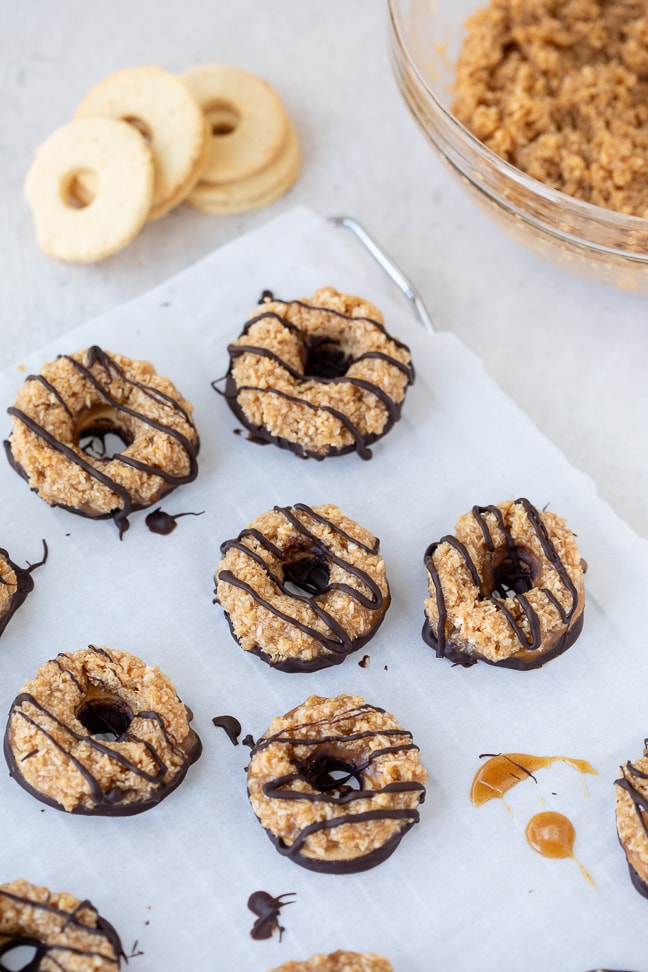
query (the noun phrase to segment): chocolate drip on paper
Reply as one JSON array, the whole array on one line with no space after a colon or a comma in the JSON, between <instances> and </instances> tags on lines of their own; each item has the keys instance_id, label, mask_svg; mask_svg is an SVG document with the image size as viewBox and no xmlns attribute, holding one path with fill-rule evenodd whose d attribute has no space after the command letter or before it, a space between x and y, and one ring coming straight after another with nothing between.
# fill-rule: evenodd
<instances>
[{"instance_id":1,"label":"chocolate drip on paper","mask_svg":"<svg viewBox=\"0 0 648 972\"><path fill-rule=\"evenodd\" d=\"M264 891L257 891L252 893L248 899L247 906L252 912L258 916L250 932L250 936L256 940L263 940L271 938L275 931L279 931L279 942L285 930L280 924L278 920L281 908L294 902L281 900L288 897L293 897L296 893L290 892L275 897Z\"/></svg>"},{"instance_id":2,"label":"chocolate drip on paper","mask_svg":"<svg viewBox=\"0 0 648 972\"><path fill-rule=\"evenodd\" d=\"M46 563L49 551L46 542L43 538L43 555L40 561L29 565L25 568L19 566L12 561L7 551L0 548L0 559L5 561L15 573L17 588L10 601L9 608L0 618L0 634L1 636L10 620L26 599L28 595L34 588L34 583L31 573ZM0 584L7 584L0 576Z\"/></svg>"},{"instance_id":3,"label":"chocolate drip on paper","mask_svg":"<svg viewBox=\"0 0 648 972\"><path fill-rule=\"evenodd\" d=\"M109 387L113 379L135 388L158 405L178 414L194 429L193 422L187 411L171 396L127 377L115 360L98 346L92 346L87 350L86 365L68 355L60 355L97 391L114 411L128 415L173 438L182 446L189 460L189 472L181 476L174 476L161 469L120 453L115 454L110 461L117 461L150 475L157 476L167 484L166 493L178 486L193 481L198 473L197 457L200 443L195 444L178 430L129 407L111 394ZM121 536L129 527L128 516L143 506L135 504L129 491L88 459L60 441L51 432L13 405L7 411L72 463L116 494L120 501L119 506L109 513L94 517L98 519L113 518ZM70 415L70 410L60 394L42 375L29 375L25 381L37 381L44 385ZM23 478L28 479L26 473L13 458L10 439L5 441L5 450L10 464ZM90 369L98 363L106 375L106 384L102 383ZM84 516L90 515L74 507L56 504L62 508Z\"/></svg>"},{"instance_id":4,"label":"chocolate drip on paper","mask_svg":"<svg viewBox=\"0 0 648 972\"><path fill-rule=\"evenodd\" d=\"M77 956L87 956L90 968L94 958L100 958L105 962L113 963L118 970L120 964L120 957L126 958L120 938L113 926L99 914L93 904L89 900L80 901L72 912L58 908L53 905L0 888L0 896L11 902L17 910L23 907L61 918L67 928L91 936L107 940L114 953L113 957L98 948L80 951L77 945L67 946L61 942L48 945L34 938L10 931L3 931L2 937L7 936L7 941L0 943L0 972L6 972L7 968L2 961L2 955L6 954L21 945L36 947L36 953L29 965L24 968L23 972L37 972L41 967L41 961L47 956L56 967L60 964L54 955L69 952ZM95 917L96 926L88 925L80 920L79 914L90 909Z\"/></svg>"},{"instance_id":5,"label":"chocolate drip on paper","mask_svg":"<svg viewBox=\"0 0 648 972\"><path fill-rule=\"evenodd\" d=\"M335 808L352 806L357 800L366 800L380 804L382 794L418 792L420 805L425 799L425 785L412 781L400 781L387 784L383 788L369 789L364 785L366 779L371 780L371 764L380 756L419 749L413 742L411 733L403 729L382 729L342 734L332 733L315 738L299 735L299 731L311 727L314 723L305 723L260 739L252 750L251 757L271 745L281 744L291 748L299 746L312 747L312 756L295 765L295 771L264 783L263 794L271 800L324 803L332 808L332 816L305 826L289 846L278 837L266 830L277 851L307 869L324 873L354 873L372 868L390 856L408 830L419 821L419 811L414 808L377 808L358 813L350 812L334 816ZM310 835L326 830L332 830L346 824L357 824L377 820L399 821L401 825L395 834L381 846L364 855L349 859L319 860L308 856L302 851ZM346 745L376 736L394 738L395 744L368 752L364 759L339 756ZM335 718L323 722L323 726L333 726L340 721L359 718L366 711L385 712L366 703L354 709L348 709ZM319 792L304 792L290 786L304 779ZM344 771L347 775L340 780L333 776L333 771ZM356 782L357 788L349 784Z\"/></svg>"},{"instance_id":6,"label":"chocolate drip on paper","mask_svg":"<svg viewBox=\"0 0 648 972\"><path fill-rule=\"evenodd\" d=\"M149 530L153 533L161 535L168 535L176 529L178 519L185 516L201 516L205 511L197 512L185 512L177 514L169 514L159 507L146 516L145 523Z\"/></svg>"},{"instance_id":7,"label":"chocolate drip on paper","mask_svg":"<svg viewBox=\"0 0 648 972\"><path fill-rule=\"evenodd\" d=\"M143 710L131 714L127 720L129 725L138 718L156 722L166 747L181 758L183 764L174 770L175 774L168 782L164 781L169 768L152 744L141 739L126 726L115 741L131 741L142 745L156 768L151 772L144 771L124 755L93 736L91 732L79 733L66 724L52 711L44 707L29 693L23 692L16 697L11 707L4 739L4 753L11 776L28 792L42 802L57 809L66 809L33 786L22 775L11 746L9 729L14 718L24 719L52 744L88 784L91 806L80 805L71 811L75 814L117 816L137 814L156 805L181 783L190 767L201 755L202 745L196 733L191 729L180 747L169 736L163 719L158 712ZM46 726L52 723L66 732L72 741L83 741L116 764L151 786L152 790L146 799L124 802L135 795L133 790L115 788L105 793L86 765L52 737ZM55 660L59 668L71 677L81 696L78 705L78 712L83 707L85 691L65 666L66 653L60 653ZM89 647L112 661L110 654L101 648ZM111 732L114 726L106 721L106 729ZM26 707L32 710L31 716Z\"/></svg>"},{"instance_id":8,"label":"chocolate drip on paper","mask_svg":"<svg viewBox=\"0 0 648 972\"><path fill-rule=\"evenodd\" d=\"M368 359L378 359L403 372L409 386L415 381L414 367L382 351L368 351L353 359L347 359L335 343L322 335L305 335L298 325L286 320L274 311L263 311L246 322L241 336L248 334L252 325L266 318L275 320L288 330L298 335L306 350L317 351L322 362L319 373L307 374L294 368L277 353L255 345L229 345L230 364L223 393L230 408L245 428L249 430L252 441L271 443L293 452L303 458L323 459L327 456L340 455L355 451L367 461L372 455L369 446L387 433L400 418L403 402L396 402L384 389L370 381L347 375L346 371L351 364ZM307 450L299 443L271 434L265 427L255 425L249 420L239 401L239 394L246 391L275 396L316 412L327 412L336 418L352 437L352 444L328 451L325 455ZM387 417L384 427L379 433L363 434L350 418L334 406L313 404L299 396L299 383L316 381L324 385L350 384L372 394L385 408ZM276 389L247 385L239 387L231 374L235 360L248 353L264 357L272 361L295 380L296 393L291 395ZM260 304L270 299L287 307L296 306L351 322L365 321L390 340L395 347L410 352L408 347L389 334L383 324L371 318L348 315L330 308L320 307L296 300L284 301L273 298L271 291L263 291Z\"/></svg>"},{"instance_id":9,"label":"chocolate drip on paper","mask_svg":"<svg viewBox=\"0 0 648 972\"><path fill-rule=\"evenodd\" d=\"M369 554L376 554L380 548L378 539L370 548L352 537L333 523L304 504L299 503L291 507L274 507L274 511L283 515L300 539L292 552L298 554L297 563L309 558L306 577L300 579L301 586L313 595L294 593L279 576L270 569L263 557L244 543L245 537L251 537L272 556L281 561L287 573L291 559L255 528L243 530L237 539L226 541L221 545L221 554L225 555L229 549L236 549L262 568L266 575L281 593L308 605L315 616L325 623L328 633L304 623L282 611L267 600L247 582L229 570L219 571L216 584L227 583L248 593L257 604L311 638L324 648L326 653L310 661L291 658L277 663L258 646L250 650L274 667L287 672L307 672L341 663L347 655L363 646L371 639L382 622L389 601L368 573L336 554L300 521L294 511L299 511ZM352 639L342 626L317 600L317 596L333 590L339 590L362 606L379 614L376 623L366 635ZM366 594L347 583L329 583L327 563L334 564L359 581L367 590ZM228 616L232 634L236 637Z\"/></svg>"},{"instance_id":10,"label":"chocolate drip on paper","mask_svg":"<svg viewBox=\"0 0 648 972\"><path fill-rule=\"evenodd\" d=\"M524 652L535 652L542 647L540 620L525 594L533 587L531 568L505 523L502 512L497 506L474 506L471 512L481 530L487 550L494 553L496 546L485 515L493 514L504 538L508 568L504 574L504 581L508 589L506 594L515 598L524 613L529 626L530 640L498 593L484 590L484 584L476 565L465 545L455 536L447 535L428 547L424 556L424 563L434 586L438 618L435 628L426 617L422 633L423 638L435 651L438 657L444 657L465 667L475 664L477 659L471 657L446 638L447 609L441 579L434 563L434 553L441 544L447 543L457 551L469 572L473 582L480 591L479 600L488 600L504 616ZM567 610L547 588L540 589L558 612L563 624L568 626L577 609L579 602L578 592L552 541L537 509L526 498L519 498L514 503L522 505L546 558L558 575L571 600ZM537 661L513 657L494 663L485 658L480 659L499 666L523 670L539 666L563 652L574 643L582 629L583 619L582 614L571 628L567 629L549 652L543 653Z\"/></svg>"},{"instance_id":11,"label":"chocolate drip on paper","mask_svg":"<svg viewBox=\"0 0 648 972\"><path fill-rule=\"evenodd\" d=\"M234 746L239 745L239 737L242 731L241 725L238 719L229 715L216 716L212 718L212 722L215 727L223 729Z\"/></svg>"}]
</instances>

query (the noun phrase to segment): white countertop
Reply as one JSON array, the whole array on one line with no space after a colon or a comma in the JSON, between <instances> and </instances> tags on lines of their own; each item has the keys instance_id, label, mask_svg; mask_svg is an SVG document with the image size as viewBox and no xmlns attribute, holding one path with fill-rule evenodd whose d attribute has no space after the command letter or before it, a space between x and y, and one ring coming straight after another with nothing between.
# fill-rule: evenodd
<instances>
[{"instance_id":1,"label":"white countertop","mask_svg":"<svg viewBox=\"0 0 648 972\"><path fill-rule=\"evenodd\" d=\"M648 356L648 299L571 277L513 243L480 214L433 153L403 105L389 66L386 5L375 0L333 0L315 5L298 0L237 0L233 3L198 0L116 0L97 2L35 0L15 6L4 20L0 71L4 122L0 131L1 186L0 369L69 329L145 291L232 238L301 202L326 215L345 213L356 217L385 247L419 287L439 330L452 331L482 358L488 370L573 464L591 476L601 495L641 536L648 537L648 507L643 498L648 478L648 385L644 379L644 362ZM212 217L182 207L147 227L127 249L98 265L78 266L55 262L39 252L21 186L36 146L71 115L86 90L103 77L125 66L152 63L177 71L208 62L229 62L256 72L274 85L282 96L300 134L304 171L291 193L269 208L238 216ZM492 429L476 404L475 421L484 423L484 435L506 436L506 429ZM476 502L497 502L501 497L476 497Z\"/></svg>"}]
</instances>

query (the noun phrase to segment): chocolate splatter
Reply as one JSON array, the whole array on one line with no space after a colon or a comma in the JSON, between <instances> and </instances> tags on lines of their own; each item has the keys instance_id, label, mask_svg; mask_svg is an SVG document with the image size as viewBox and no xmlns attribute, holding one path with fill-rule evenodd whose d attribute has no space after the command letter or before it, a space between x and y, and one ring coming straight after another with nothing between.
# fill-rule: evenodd
<instances>
[{"instance_id":1,"label":"chocolate splatter","mask_svg":"<svg viewBox=\"0 0 648 972\"><path fill-rule=\"evenodd\" d=\"M358 663L359 667L365 669L369 667L370 659L369 655L365 654Z\"/></svg>"},{"instance_id":2,"label":"chocolate splatter","mask_svg":"<svg viewBox=\"0 0 648 972\"><path fill-rule=\"evenodd\" d=\"M278 929L280 942L285 929L279 923L278 919L281 908L294 901L286 901L282 899L295 896L295 892L285 893L275 897L264 891L256 891L251 894L247 903L249 909L258 916L250 932L251 937L256 940L263 940L271 938Z\"/></svg>"},{"instance_id":3,"label":"chocolate splatter","mask_svg":"<svg viewBox=\"0 0 648 972\"><path fill-rule=\"evenodd\" d=\"M146 516L145 523L149 530L153 533L161 535L168 535L176 529L178 519L185 516L198 516L203 515L205 511L195 512L185 512L177 514L169 514L159 507Z\"/></svg>"},{"instance_id":4,"label":"chocolate splatter","mask_svg":"<svg viewBox=\"0 0 648 972\"><path fill-rule=\"evenodd\" d=\"M240 722L235 717L228 715L217 716L212 718L212 723L218 728L223 728L231 742L235 746L239 744L239 739L242 729Z\"/></svg>"}]
</instances>

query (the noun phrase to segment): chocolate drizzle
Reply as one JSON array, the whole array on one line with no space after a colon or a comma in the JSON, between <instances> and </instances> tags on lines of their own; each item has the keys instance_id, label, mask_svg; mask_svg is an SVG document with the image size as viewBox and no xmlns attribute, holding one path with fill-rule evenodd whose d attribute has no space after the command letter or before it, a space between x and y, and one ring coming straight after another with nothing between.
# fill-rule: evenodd
<instances>
[{"instance_id":1,"label":"chocolate drizzle","mask_svg":"<svg viewBox=\"0 0 648 972\"><path fill-rule=\"evenodd\" d=\"M314 522L321 524L345 541L373 556L379 551L379 540L370 547L348 534L328 519L304 504L299 503L291 507L274 507L274 511L286 518L296 538L290 550L282 551L258 530L247 528L234 540L225 541L220 548L223 556L231 549L236 549L263 569L264 573L281 593L310 606L314 616L325 624L326 630L322 631L289 615L267 600L248 582L227 569L218 572L216 595L220 584L226 583L245 591L259 605L317 643L324 650L309 662L294 657L275 661L258 646L250 650L277 669L288 672L307 672L339 664L352 652L363 646L372 638L382 621L390 601L389 593L386 598L368 573L337 554L303 523L295 513L301 513ZM332 591L340 591L364 608L376 613L377 621L366 634L352 639L336 618L323 606L322 597ZM272 571L263 557L244 542L247 537L253 538L270 556L280 561L283 577ZM330 581L329 568L331 563L358 580L366 592L347 583ZM289 581L308 593L297 593L287 587ZM227 617L233 635L236 639L231 619Z\"/></svg>"},{"instance_id":2,"label":"chocolate drizzle","mask_svg":"<svg viewBox=\"0 0 648 972\"><path fill-rule=\"evenodd\" d=\"M0 886L0 899L7 899L19 917L21 908L55 916L63 921L62 927L70 930L71 945L66 946L60 939L52 944L24 934L19 929L23 926L16 920L16 931L4 930L0 936L3 940L0 946L0 972L9 972L9 968L2 960L2 956L21 946L35 947L35 953L28 965L21 968L23 972L37 972L41 969L43 960L47 959L52 966L64 970L67 966L64 954L69 953L77 960L82 957L86 957L90 966L94 967L94 960L99 959L103 962L113 964L117 970L120 966L120 959L126 956L119 936L113 926L99 914L93 904L89 900L79 901L73 911L64 910L31 897L25 897ZM97 947L81 950L73 937L77 933L97 938ZM91 911L94 916L95 924L86 924L80 917L81 912ZM113 953L109 955L99 947L102 939L106 941Z\"/></svg>"},{"instance_id":3,"label":"chocolate drizzle","mask_svg":"<svg viewBox=\"0 0 648 972\"><path fill-rule=\"evenodd\" d=\"M0 548L0 560L4 560L14 572L16 576L17 589L11 598L8 610L0 618L0 635L2 634L8 623L13 616L26 599L28 595L34 588L34 582L31 575L33 571L45 564L49 554L47 543L43 539L43 555L41 560L33 564L29 564L27 568L22 568L11 560L6 550ZM0 585L6 583L0 575Z\"/></svg>"},{"instance_id":4,"label":"chocolate drizzle","mask_svg":"<svg viewBox=\"0 0 648 972\"><path fill-rule=\"evenodd\" d=\"M419 805L425 798L425 785L414 781L400 780L375 788L368 786L373 780L374 763L379 757L419 749L413 742L411 733L403 729L382 729L343 733L335 731L315 737L299 734L300 730L311 728L318 723L305 723L260 739L251 751L251 765L256 754L269 746L308 747L313 751L303 760L293 759L294 771L262 784L262 792L267 799L280 801L322 803L330 808L324 819L309 824L301 829L291 844L287 844L278 836L265 829L278 852L309 870L333 874L354 873L370 869L388 858L396 848L404 835L419 819L419 809L385 805L385 794L417 793ZM342 859L317 859L306 854L308 839L311 835L350 824L361 824L379 820L399 821L398 829L385 843L366 854ZM337 722L359 719L366 712L385 712L377 707L365 703L352 709L346 709L338 716L322 723L334 729ZM355 754L354 743L378 737L394 739L394 744L371 750L368 746L362 759ZM378 805L373 809L354 812L353 806L357 801L368 801ZM307 791L292 787L299 781L308 783L311 789ZM297 826L297 813L292 815L292 823ZM340 812L341 808L349 808L349 812Z\"/></svg>"},{"instance_id":5,"label":"chocolate drizzle","mask_svg":"<svg viewBox=\"0 0 648 972\"><path fill-rule=\"evenodd\" d=\"M493 663L486 657L481 659L491 664L521 670L538 667L566 650L573 644L582 630L583 620L582 614L571 624L579 604L578 592L561 558L537 509L524 497L514 501L523 507L547 561L555 571L570 600L569 607L565 608L552 592L546 588L540 589L557 611L565 629L552 648L535 658L526 654L537 652L542 646L540 619L525 594L534 587L533 567L505 524L502 512L497 506L474 506L471 512L481 530L487 550L494 554L496 545L485 514L493 514L504 539L505 553L503 561L494 572L494 585L487 586L465 545L455 536L447 535L428 547L424 556L424 563L432 582L435 593L438 621L434 628L426 616L422 633L423 639L435 650L437 657L444 657L467 668L478 660L446 638L447 609L441 579L434 561L434 553L441 544L449 544L457 551L469 572L474 585L479 589L478 600L488 600L504 616L520 646L522 653ZM525 632L506 605L505 599L512 596L521 608L528 624L530 638Z\"/></svg>"},{"instance_id":6,"label":"chocolate drizzle","mask_svg":"<svg viewBox=\"0 0 648 972\"><path fill-rule=\"evenodd\" d=\"M348 357L333 340L323 335L309 335L275 311L266 310L248 320L241 336L247 335L252 325L266 318L271 318L299 337L303 345L304 368L300 371L294 368L278 354L267 348L252 344L229 344L230 364L223 393L231 410L249 432L251 441L270 443L291 451L303 458L323 459L327 456L340 455L355 451L367 461L372 455L369 446L387 433L400 418L403 401L397 403L381 385L346 373L352 365L362 360L375 359L397 369L405 376L407 385L411 385L415 378L413 366L383 351L367 351L354 358ZM307 450L298 442L273 434L266 428L250 422L239 400L240 393L248 391L261 395L274 396L316 412L329 412L351 436L352 443L336 448L331 448L324 453ZM314 404L300 396L300 388L305 382L315 382L332 387L347 383L374 396L385 409L385 423L380 433L364 433L345 413L335 406L335 394L332 390L331 404ZM292 395L274 388L251 385L237 385L232 373L234 361L247 354L263 357L275 363L278 368L293 379L295 391ZM410 352L407 346L391 336L380 322L366 317L355 317L329 308L311 305L300 300L284 301L273 298L271 292L265 291L260 302L271 299L287 308L297 307L351 322L362 321L374 328L397 348Z\"/></svg>"},{"instance_id":7,"label":"chocolate drizzle","mask_svg":"<svg viewBox=\"0 0 648 972\"><path fill-rule=\"evenodd\" d=\"M198 473L197 459L199 444L197 435L194 442L171 425L154 419L145 412L134 410L110 392L112 381L135 389L171 415L179 416L193 429L191 416L176 399L155 388L147 386L128 377L113 357L97 346L91 346L86 353L86 364L69 355L59 356L68 362L116 415L122 414L143 423L153 430L169 436L179 443L189 460L189 471L183 475L173 475L158 466L152 466L124 453L115 453L110 461L123 463L148 475L159 477L165 485L160 495L164 495L178 486L193 481ZM106 460L86 455L76 442L70 445L62 442L49 430L19 408L12 406L7 411L72 464L116 494L119 501L117 507L108 513L95 516L75 507L55 504L74 513L99 519L112 518L118 528L120 539L129 526L128 517L135 510L143 508L143 504L136 504L130 491L104 470ZM29 375L26 380L41 383L73 419L71 410L57 389L41 375ZM10 464L25 480L29 478L25 471L13 457L10 438L3 443ZM104 425L101 429L91 431L105 435L108 428ZM112 424L118 435L122 434L115 420ZM96 364L101 368L98 374L91 370Z\"/></svg>"},{"instance_id":8,"label":"chocolate drizzle","mask_svg":"<svg viewBox=\"0 0 648 972\"><path fill-rule=\"evenodd\" d=\"M101 708L93 697L92 710L83 724L88 731L80 734L60 719L56 713L46 708L30 693L22 692L13 700L4 739L4 753L10 775L28 792L42 802L57 809L66 810L63 806L30 784L22 774L11 745L10 730L13 719L22 719L39 732L81 776L88 785L89 805L80 804L70 812L81 815L125 816L137 814L157 805L182 782L189 768L201 755L203 744L192 729L180 746L168 734L163 718L157 712L144 710L132 712L109 692ZM87 766L63 745L57 741L47 727L52 724L65 733L71 745L81 740L108 759L119 770L125 770L148 784L144 798L125 786L104 791ZM181 765L171 769L153 744L138 737L130 728L135 719L148 720L156 724L165 749L181 759ZM155 768L148 772L138 766L123 752L108 745L99 737L103 734L117 743L132 742L142 745ZM59 668L70 676L81 697L77 705L78 718L83 721L82 708L87 701L86 691L65 665L66 653L60 653L55 660ZM101 648L89 646L91 650L103 654L112 662L111 656Z\"/></svg>"}]
</instances>

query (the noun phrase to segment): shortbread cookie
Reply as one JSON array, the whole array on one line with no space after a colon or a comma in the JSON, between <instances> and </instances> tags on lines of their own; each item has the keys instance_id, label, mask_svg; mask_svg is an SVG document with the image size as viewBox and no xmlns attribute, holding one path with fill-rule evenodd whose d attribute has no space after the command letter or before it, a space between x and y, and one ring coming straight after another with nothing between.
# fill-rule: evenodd
<instances>
[{"instance_id":1,"label":"shortbread cookie","mask_svg":"<svg viewBox=\"0 0 648 972\"><path fill-rule=\"evenodd\" d=\"M428 547L424 560L428 578L429 597L425 602L424 640L435 649L437 656L468 667L480 660L499 666L524 670L539 667L569 648L581 633L585 600L584 580L585 568L573 533L562 518L550 511L539 511L525 497L493 506L475 506L458 520L454 536L447 535Z\"/></svg>"},{"instance_id":2,"label":"shortbread cookie","mask_svg":"<svg viewBox=\"0 0 648 972\"><path fill-rule=\"evenodd\" d=\"M157 218L179 203L201 177L209 157L207 149L210 133L201 109L187 87L179 77L157 66L146 66L124 69L102 80L88 92L76 110L76 117L107 116L129 122L150 145L155 169L154 194L149 214L150 219Z\"/></svg>"},{"instance_id":3,"label":"shortbread cookie","mask_svg":"<svg viewBox=\"0 0 648 972\"><path fill-rule=\"evenodd\" d=\"M252 312L239 338L229 346L230 364L224 393L230 408L257 441L270 442L303 456L318 459L356 451L364 460L372 457L369 445L385 435L399 419L407 388L415 380L409 348L386 331L382 313L364 298L339 293L328 286L315 292L309 299L282 301L265 292L261 306Z\"/></svg>"},{"instance_id":4,"label":"shortbread cookie","mask_svg":"<svg viewBox=\"0 0 648 972\"><path fill-rule=\"evenodd\" d=\"M182 782L190 766L201 754L201 742L190 726L191 713L178 697L172 681L158 669L125 652L92 646L73 653L62 653L40 667L34 677L26 682L11 707L3 745L11 776L34 797L51 806L75 814L117 816L137 814L157 805Z\"/></svg>"},{"instance_id":5,"label":"shortbread cookie","mask_svg":"<svg viewBox=\"0 0 648 972\"><path fill-rule=\"evenodd\" d=\"M286 139L276 158L265 168L245 178L217 184L211 184L203 179L195 187L185 201L192 208L214 214L231 214L263 207L271 204L283 195L296 181L300 167L300 154L298 138L293 125L289 123Z\"/></svg>"},{"instance_id":6,"label":"shortbread cookie","mask_svg":"<svg viewBox=\"0 0 648 972\"><path fill-rule=\"evenodd\" d=\"M289 961L269 972L393 972L393 967L387 959L372 953L361 953L346 951L338 951L328 954L318 954L305 961Z\"/></svg>"},{"instance_id":7,"label":"shortbread cookie","mask_svg":"<svg viewBox=\"0 0 648 972\"><path fill-rule=\"evenodd\" d=\"M149 214L153 197L154 170L150 148L135 130L123 121L112 118L84 118L70 122L55 131L38 149L25 181L24 191L34 219L38 245L48 255L71 262L88 263L103 259L125 247L141 229ZM91 197L84 198L74 188L81 185L84 177L90 178L94 187Z\"/></svg>"},{"instance_id":8,"label":"shortbread cookie","mask_svg":"<svg viewBox=\"0 0 648 972\"><path fill-rule=\"evenodd\" d=\"M168 379L156 373L150 362L136 361L95 347L62 356L43 366L39 374L28 376L9 412L14 422L6 450L12 464L45 502L93 518L113 518L121 534L128 528L129 513L151 505L179 485L192 481L197 476L198 435L192 419L192 407ZM106 436L115 434L122 449L110 455L105 450ZM99 451L90 448L94 441Z\"/></svg>"},{"instance_id":9,"label":"shortbread cookie","mask_svg":"<svg viewBox=\"0 0 648 972\"><path fill-rule=\"evenodd\" d=\"M31 573L46 562L48 553L47 545L43 541L43 558L38 562L31 564L26 568L22 568L11 560L6 550L0 548L0 636L10 620L35 586Z\"/></svg>"},{"instance_id":10,"label":"shortbread cookie","mask_svg":"<svg viewBox=\"0 0 648 972\"><path fill-rule=\"evenodd\" d=\"M247 179L271 165L282 150L288 134L288 118L281 99L270 85L252 73L231 65L217 64L197 67L184 72L181 76L205 114L211 134L210 159L201 180L214 186Z\"/></svg>"},{"instance_id":11,"label":"shortbread cookie","mask_svg":"<svg viewBox=\"0 0 648 972\"><path fill-rule=\"evenodd\" d=\"M352 652L365 645L373 636L382 622L390 603L390 595L385 565L379 551L379 542L369 531L342 514L334 504L312 507L300 503L290 507L277 507L255 519L235 538L221 545L222 559L215 574L216 598L224 609L234 636L244 650L254 653L274 667L289 672L311 671L339 664Z\"/></svg>"},{"instance_id":12,"label":"shortbread cookie","mask_svg":"<svg viewBox=\"0 0 648 972\"><path fill-rule=\"evenodd\" d=\"M60 972L114 972L120 968L121 960L125 955L119 936L111 924L99 914L90 901L80 900L67 892L51 892L46 887L35 886L24 880L20 879L0 885L0 956L26 945L34 946L35 953L24 970L56 970ZM3 970L6 966L0 961Z\"/></svg>"},{"instance_id":13,"label":"shortbread cookie","mask_svg":"<svg viewBox=\"0 0 648 972\"><path fill-rule=\"evenodd\" d=\"M424 800L427 774L419 760L419 752L410 735L392 715L354 696L341 695L336 698L311 697L283 717L276 717L252 749L248 770L248 791L252 808L279 853L310 870L338 874L364 871L381 863L391 855L407 831L419 820L418 806Z\"/></svg>"}]
</instances>

